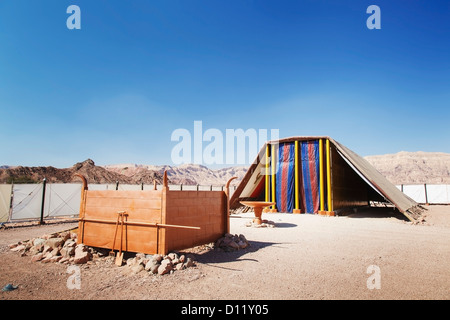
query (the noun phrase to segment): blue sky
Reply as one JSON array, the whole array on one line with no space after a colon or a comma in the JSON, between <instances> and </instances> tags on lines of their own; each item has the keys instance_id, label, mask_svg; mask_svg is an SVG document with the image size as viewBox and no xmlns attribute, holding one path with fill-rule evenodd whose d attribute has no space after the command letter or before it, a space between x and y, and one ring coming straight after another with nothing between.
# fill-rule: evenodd
<instances>
[{"instance_id":1,"label":"blue sky","mask_svg":"<svg viewBox=\"0 0 450 320\"><path fill-rule=\"evenodd\" d=\"M429 151L450 152L450 1L391 1L251 0L173 0L161 1L39 0L0 0L0 164L15 165L69 167L90 157L99 165L122 163L155 164L172 164L171 151L177 143L171 140L172 132L181 127L193 132L194 120L202 121L203 129L214 128L223 132L227 129L279 129L280 137L299 135L328 135L363 156L408 151ZM66 8L73 3L81 8L81 30L68 30ZM368 30L366 8L374 3L381 9L381 29Z\"/></svg>"}]
</instances>

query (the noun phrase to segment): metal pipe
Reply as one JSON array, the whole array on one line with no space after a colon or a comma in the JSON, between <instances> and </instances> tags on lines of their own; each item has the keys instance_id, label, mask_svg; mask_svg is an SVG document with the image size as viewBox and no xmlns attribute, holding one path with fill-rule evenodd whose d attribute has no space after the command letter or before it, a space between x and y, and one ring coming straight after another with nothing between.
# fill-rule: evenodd
<instances>
[{"instance_id":1,"label":"metal pipe","mask_svg":"<svg viewBox=\"0 0 450 320\"><path fill-rule=\"evenodd\" d=\"M46 177L45 179L44 177L43 182L42 200L41 205L40 220L39 224L44 224L44 219L43 221L44 213L45 198L46 186Z\"/></svg>"}]
</instances>

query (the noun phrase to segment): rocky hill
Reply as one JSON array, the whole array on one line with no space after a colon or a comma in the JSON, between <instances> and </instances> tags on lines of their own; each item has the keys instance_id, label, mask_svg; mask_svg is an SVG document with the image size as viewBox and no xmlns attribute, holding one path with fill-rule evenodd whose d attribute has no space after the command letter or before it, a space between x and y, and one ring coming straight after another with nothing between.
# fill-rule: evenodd
<instances>
[{"instance_id":1,"label":"rocky hill","mask_svg":"<svg viewBox=\"0 0 450 320\"><path fill-rule=\"evenodd\" d=\"M405 152L403 151L395 154L391 154L372 156L366 156L365 159L370 163L391 182L398 185L403 184L450 184L450 154L446 153L432 152Z\"/></svg>"},{"instance_id":2,"label":"rocky hill","mask_svg":"<svg viewBox=\"0 0 450 320\"><path fill-rule=\"evenodd\" d=\"M192 164L185 164L177 166L161 165L162 166L148 165L126 164L121 164L117 165L108 165L103 167L109 171L132 177L139 176L148 174L148 172L157 173L161 175L166 171L170 184L197 185L195 184L219 186L223 185L232 177L236 176L238 178L233 182L239 182L245 175L247 168L245 167L232 167L215 170L213 170L202 165Z\"/></svg>"},{"instance_id":3,"label":"rocky hill","mask_svg":"<svg viewBox=\"0 0 450 320\"><path fill-rule=\"evenodd\" d=\"M0 183L32 183L41 182L45 177L49 183L67 183L80 181L74 175L78 173L86 177L88 183L98 184L113 183L117 182L125 184L137 184L143 182L150 185L155 179L158 183L162 183L162 175L155 172L147 172L137 177L133 177L120 174L95 165L94 161L88 159L69 168L58 169L51 166L45 167L25 167L21 166L13 167L4 166L0 171Z\"/></svg>"},{"instance_id":4,"label":"rocky hill","mask_svg":"<svg viewBox=\"0 0 450 320\"><path fill-rule=\"evenodd\" d=\"M29 183L42 181L45 176L49 182L58 183L65 183L79 181L73 177L76 172L85 176L89 183L114 183L118 181L123 184L152 184L155 179L158 184L162 183L163 172L167 170L169 183L173 184L196 185L208 185L219 186L223 185L233 176L237 177L233 184L240 182L247 171L247 167L232 167L214 170L201 165L187 164L176 166L163 165L159 166L150 165L125 164L97 166L92 160L88 159L69 168L59 169L52 167L12 167L4 166L0 167L0 183L9 183L13 181L17 183ZM365 157L378 171L394 184L450 184L450 154L444 153L416 152L398 152L400 153Z\"/></svg>"}]
</instances>

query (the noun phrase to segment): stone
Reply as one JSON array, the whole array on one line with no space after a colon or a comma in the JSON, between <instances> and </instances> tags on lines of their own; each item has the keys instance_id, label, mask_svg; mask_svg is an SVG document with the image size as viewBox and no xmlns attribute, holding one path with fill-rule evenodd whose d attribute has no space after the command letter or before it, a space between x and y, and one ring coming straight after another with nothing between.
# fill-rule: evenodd
<instances>
[{"instance_id":1,"label":"stone","mask_svg":"<svg viewBox=\"0 0 450 320\"><path fill-rule=\"evenodd\" d=\"M44 245L43 248L42 252L45 254L53 249L49 246L48 245Z\"/></svg>"},{"instance_id":2,"label":"stone","mask_svg":"<svg viewBox=\"0 0 450 320\"><path fill-rule=\"evenodd\" d=\"M230 247L234 249L239 249L239 245L234 241L232 241L227 245Z\"/></svg>"},{"instance_id":3,"label":"stone","mask_svg":"<svg viewBox=\"0 0 450 320\"><path fill-rule=\"evenodd\" d=\"M241 249L245 249L248 245L247 243L241 240L238 242L238 247Z\"/></svg>"},{"instance_id":4,"label":"stone","mask_svg":"<svg viewBox=\"0 0 450 320\"><path fill-rule=\"evenodd\" d=\"M74 255L75 253L75 247L63 247L60 251L61 256L65 257L69 257Z\"/></svg>"},{"instance_id":5,"label":"stone","mask_svg":"<svg viewBox=\"0 0 450 320\"><path fill-rule=\"evenodd\" d=\"M47 263L51 262L51 258L53 257L47 257L41 260L42 263Z\"/></svg>"},{"instance_id":6,"label":"stone","mask_svg":"<svg viewBox=\"0 0 450 320\"><path fill-rule=\"evenodd\" d=\"M44 254L43 258L45 259L49 259L54 256L53 255L50 251L49 251L48 251Z\"/></svg>"},{"instance_id":7,"label":"stone","mask_svg":"<svg viewBox=\"0 0 450 320\"><path fill-rule=\"evenodd\" d=\"M160 264L156 264L150 267L152 268L149 269L149 273L150 272L154 274L158 273L158 271Z\"/></svg>"},{"instance_id":8,"label":"stone","mask_svg":"<svg viewBox=\"0 0 450 320\"><path fill-rule=\"evenodd\" d=\"M83 244L78 244L75 248L74 263L77 264L81 264L85 263L91 259L91 253L89 252L89 248Z\"/></svg>"},{"instance_id":9,"label":"stone","mask_svg":"<svg viewBox=\"0 0 450 320\"><path fill-rule=\"evenodd\" d=\"M33 241L33 246L36 246L44 243L46 240L41 238L35 238Z\"/></svg>"},{"instance_id":10,"label":"stone","mask_svg":"<svg viewBox=\"0 0 450 320\"><path fill-rule=\"evenodd\" d=\"M73 260L75 264L83 264L89 261L91 257L91 255L89 252L85 251L78 251L80 252L75 252L74 260Z\"/></svg>"},{"instance_id":11,"label":"stone","mask_svg":"<svg viewBox=\"0 0 450 320\"><path fill-rule=\"evenodd\" d=\"M175 253L169 253L168 256L172 261L178 259L178 255Z\"/></svg>"},{"instance_id":12,"label":"stone","mask_svg":"<svg viewBox=\"0 0 450 320\"><path fill-rule=\"evenodd\" d=\"M60 256L60 252L59 248L54 248L51 252L52 255L55 256Z\"/></svg>"},{"instance_id":13,"label":"stone","mask_svg":"<svg viewBox=\"0 0 450 320\"><path fill-rule=\"evenodd\" d=\"M30 248L28 252L30 255L34 255L38 253L42 252L43 248L43 244L37 244L39 245L35 245Z\"/></svg>"},{"instance_id":14,"label":"stone","mask_svg":"<svg viewBox=\"0 0 450 320\"><path fill-rule=\"evenodd\" d=\"M63 248L72 247L76 247L76 242L74 240L70 239L69 239L67 240L66 240L63 246Z\"/></svg>"},{"instance_id":15,"label":"stone","mask_svg":"<svg viewBox=\"0 0 450 320\"><path fill-rule=\"evenodd\" d=\"M127 266L131 267L135 265L136 261L136 257L131 258L127 259L126 264Z\"/></svg>"},{"instance_id":16,"label":"stone","mask_svg":"<svg viewBox=\"0 0 450 320\"><path fill-rule=\"evenodd\" d=\"M43 253L38 253L36 254L31 257L31 261L34 262L35 262L39 261L43 259L44 255Z\"/></svg>"},{"instance_id":17,"label":"stone","mask_svg":"<svg viewBox=\"0 0 450 320\"><path fill-rule=\"evenodd\" d=\"M27 249L26 248L26 246L22 244L18 245L11 249L11 251L17 252L23 250Z\"/></svg>"},{"instance_id":18,"label":"stone","mask_svg":"<svg viewBox=\"0 0 450 320\"><path fill-rule=\"evenodd\" d=\"M149 259L147 263L145 265L145 270L149 271L150 270L155 266L159 266L160 264L157 260L153 259Z\"/></svg>"},{"instance_id":19,"label":"stone","mask_svg":"<svg viewBox=\"0 0 450 320\"><path fill-rule=\"evenodd\" d=\"M215 247L221 247L222 246L223 238L219 238L215 243Z\"/></svg>"},{"instance_id":20,"label":"stone","mask_svg":"<svg viewBox=\"0 0 450 320\"><path fill-rule=\"evenodd\" d=\"M66 240L70 239L71 236L69 231L65 231L67 232L61 232L59 235L59 237L63 239L64 241L68 241Z\"/></svg>"},{"instance_id":21,"label":"stone","mask_svg":"<svg viewBox=\"0 0 450 320\"><path fill-rule=\"evenodd\" d=\"M54 256L50 258L50 262L56 262L60 261L63 257L61 256Z\"/></svg>"},{"instance_id":22,"label":"stone","mask_svg":"<svg viewBox=\"0 0 450 320\"><path fill-rule=\"evenodd\" d=\"M19 243L12 243L14 244L9 244L9 249L13 249L19 245Z\"/></svg>"},{"instance_id":23,"label":"stone","mask_svg":"<svg viewBox=\"0 0 450 320\"><path fill-rule=\"evenodd\" d=\"M240 240L248 243L248 242L246 238L243 234L240 234L239 237Z\"/></svg>"},{"instance_id":24,"label":"stone","mask_svg":"<svg viewBox=\"0 0 450 320\"><path fill-rule=\"evenodd\" d=\"M75 250L75 254L82 252L86 252L89 251L89 248L83 244L78 244L77 246L76 244Z\"/></svg>"},{"instance_id":25,"label":"stone","mask_svg":"<svg viewBox=\"0 0 450 320\"><path fill-rule=\"evenodd\" d=\"M178 263L175 268L179 271L180 270L182 270L186 268L186 265L183 263Z\"/></svg>"},{"instance_id":26,"label":"stone","mask_svg":"<svg viewBox=\"0 0 450 320\"><path fill-rule=\"evenodd\" d=\"M135 257L139 260L142 260L146 258L146 255L143 253L136 253Z\"/></svg>"},{"instance_id":27,"label":"stone","mask_svg":"<svg viewBox=\"0 0 450 320\"><path fill-rule=\"evenodd\" d=\"M163 259L163 256L160 254L154 254L152 257L152 259L156 260L159 264Z\"/></svg>"},{"instance_id":28,"label":"stone","mask_svg":"<svg viewBox=\"0 0 450 320\"><path fill-rule=\"evenodd\" d=\"M53 249L58 247L62 247L63 246L65 241L64 240L63 238L50 238L44 242L44 245L46 245L52 248Z\"/></svg>"},{"instance_id":29,"label":"stone","mask_svg":"<svg viewBox=\"0 0 450 320\"><path fill-rule=\"evenodd\" d=\"M170 272L173 268L173 267L172 263L170 259L166 259L162 260L161 264L158 268L158 273L159 275L163 275Z\"/></svg>"},{"instance_id":30,"label":"stone","mask_svg":"<svg viewBox=\"0 0 450 320\"><path fill-rule=\"evenodd\" d=\"M186 260L185 267L188 268L194 266L194 262L192 258L188 257Z\"/></svg>"},{"instance_id":31,"label":"stone","mask_svg":"<svg viewBox=\"0 0 450 320\"><path fill-rule=\"evenodd\" d=\"M62 257L59 261L59 263L67 263L68 262L70 258L68 257Z\"/></svg>"},{"instance_id":32,"label":"stone","mask_svg":"<svg viewBox=\"0 0 450 320\"><path fill-rule=\"evenodd\" d=\"M144 270L144 266L140 263L137 263L139 264L134 264L136 265L132 266L131 271L132 269L132 273L136 274Z\"/></svg>"}]
</instances>

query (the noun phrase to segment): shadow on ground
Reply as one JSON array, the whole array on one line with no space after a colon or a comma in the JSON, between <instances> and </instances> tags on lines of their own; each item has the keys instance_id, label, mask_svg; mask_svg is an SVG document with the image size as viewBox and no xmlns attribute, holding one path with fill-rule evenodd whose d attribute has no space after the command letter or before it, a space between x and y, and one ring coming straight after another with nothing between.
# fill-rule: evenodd
<instances>
[{"instance_id":1,"label":"shadow on ground","mask_svg":"<svg viewBox=\"0 0 450 320\"><path fill-rule=\"evenodd\" d=\"M340 217L341 216L352 218L393 218L404 221L409 221L404 215L394 208L388 207L363 207L361 208L357 208L348 210L340 213Z\"/></svg>"},{"instance_id":2,"label":"shadow on ground","mask_svg":"<svg viewBox=\"0 0 450 320\"><path fill-rule=\"evenodd\" d=\"M249 245L247 248L233 251L226 251L219 249L209 249L199 253L195 253L195 260L200 263L212 266L223 263L235 261L251 261L258 262L258 260L250 258L247 258L244 256L250 253L255 252L269 246L280 245L280 243L272 242L248 241ZM236 269L221 266L215 266L220 268L238 270Z\"/></svg>"}]
</instances>

